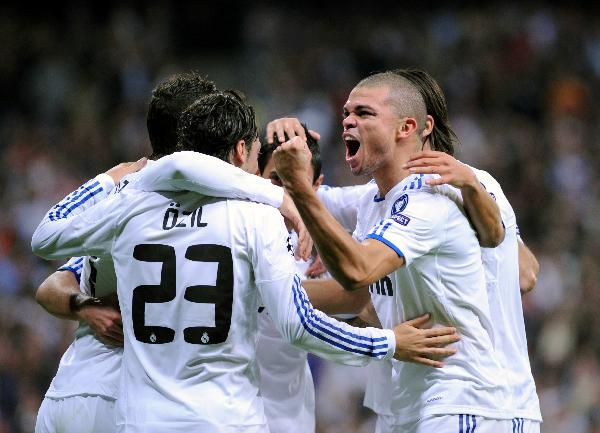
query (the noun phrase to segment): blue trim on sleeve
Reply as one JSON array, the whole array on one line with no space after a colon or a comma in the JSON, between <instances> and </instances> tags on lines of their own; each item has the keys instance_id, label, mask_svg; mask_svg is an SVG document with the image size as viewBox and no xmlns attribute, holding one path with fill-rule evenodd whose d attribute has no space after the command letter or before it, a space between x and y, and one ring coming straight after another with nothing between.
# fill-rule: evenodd
<instances>
[{"instance_id":1,"label":"blue trim on sleeve","mask_svg":"<svg viewBox=\"0 0 600 433\"><path fill-rule=\"evenodd\" d=\"M400 249L388 240L384 238L381 236L374 234L371 234L367 235L367 239L368 238L377 240L385 244L396 252L399 257L403 257L404 258L405 256Z\"/></svg>"},{"instance_id":2,"label":"blue trim on sleeve","mask_svg":"<svg viewBox=\"0 0 600 433\"><path fill-rule=\"evenodd\" d=\"M67 266L62 266L56 271L69 271L73 273L78 283L80 283L82 268L82 266L75 267Z\"/></svg>"},{"instance_id":3,"label":"blue trim on sleeve","mask_svg":"<svg viewBox=\"0 0 600 433\"><path fill-rule=\"evenodd\" d=\"M91 180L79 188L53 207L48 216L51 222L53 221L64 218L77 208L94 196L104 191L102 185L97 181Z\"/></svg>"},{"instance_id":4,"label":"blue trim on sleeve","mask_svg":"<svg viewBox=\"0 0 600 433\"><path fill-rule=\"evenodd\" d=\"M388 351L387 338L375 338L365 337L347 332L331 324L326 324L339 333L345 334L361 340L370 340L371 344L366 344L353 341L338 334L322 327L317 322L325 323L321 319L317 317L311 305L302 292L300 279L296 274L292 288L296 310L302 325L306 331L315 337L331 345L346 351L378 358L386 356ZM376 340L378 343L381 339L385 342L382 344L374 344Z\"/></svg>"}]
</instances>

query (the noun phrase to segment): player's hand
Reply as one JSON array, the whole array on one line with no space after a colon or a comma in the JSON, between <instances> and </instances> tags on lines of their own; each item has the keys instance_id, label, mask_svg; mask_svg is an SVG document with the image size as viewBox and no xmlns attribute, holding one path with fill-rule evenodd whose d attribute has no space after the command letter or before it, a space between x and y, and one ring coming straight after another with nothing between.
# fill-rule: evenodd
<instances>
[{"instance_id":1,"label":"player's hand","mask_svg":"<svg viewBox=\"0 0 600 433\"><path fill-rule=\"evenodd\" d=\"M299 186L303 186L312 189L311 164L312 155L305 140L300 137L296 136L280 145L273 153L272 157L275 163L275 167L284 187L294 190Z\"/></svg>"},{"instance_id":2,"label":"player's hand","mask_svg":"<svg viewBox=\"0 0 600 433\"><path fill-rule=\"evenodd\" d=\"M450 356L456 353L456 349L445 347L451 344L457 342L460 338L453 327L442 327L427 329L421 329L426 325L430 317L428 313L415 319L404 322L396 326L393 330L396 337L396 349L394 357L399 360L416 363L438 368L443 367L443 363L439 359Z\"/></svg>"},{"instance_id":3,"label":"player's hand","mask_svg":"<svg viewBox=\"0 0 600 433\"><path fill-rule=\"evenodd\" d=\"M308 268L306 272L306 276L310 278L316 278L322 275L327 272L327 270L321 259L319 254L317 254L314 259L310 266Z\"/></svg>"},{"instance_id":4,"label":"player's hand","mask_svg":"<svg viewBox=\"0 0 600 433\"><path fill-rule=\"evenodd\" d=\"M90 305L88 306L83 306L77 313L79 319L87 323L98 338L105 343L114 346L122 347L124 342L121 315L118 309L110 305Z\"/></svg>"},{"instance_id":5,"label":"player's hand","mask_svg":"<svg viewBox=\"0 0 600 433\"><path fill-rule=\"evenodd\" d=\"M286 141L286 133L288 138L292 138L298 136L302 138L306 141L307 139L303 126L297 118L279 118L281 119L276 119L268 123L266 129L266 137L267 143L272 144L274 141L274 137L277 137L278 142L282 143ZM313 130L309 130L309 134L316 140L320 140L320 134Z\"/></svg>"},{"instance_id":6,"label":"player's hand","mask_svg":"<svg viewBox=\"0 0 600 433\"><path fill-rule=\"evenodd\" d=\"M119 183L122 178L127 175L138 171L145 166L148 158L144 157L135 162L128 162L122 163L110 169L106 173L114 180L115 184Z\"/></svg>"},{"instance_id":7,"label":"player's hand","mask_svg":"<svg viewBox=\"0 0 600 433\"><path fill-rule=\"evenodd\" d=\"M457 160L450 155L439 151L426 150L414 154L402 168L408 169L409 173L414 174L439 174L440 178L426 180L427 185L436 185L449 184L457 188L477 185L478 182L474 172L466 165Z\"/></svg>"},{"instance_id":8,"label":"player's hand","mask_svg":"<svg viewBox=\"0 0 600 433\"><path fill-rule=\"evenodd\" d=\"M282 203L279 209L281 214L288 221L289 221L292 227L298 236L298 242L295 253L295 257L303 260L307 260L311 257L313 245L312 239L306 227L303 222L297 209L288 193L284 189L284 195Z\"/></svg>"}]
</instances>

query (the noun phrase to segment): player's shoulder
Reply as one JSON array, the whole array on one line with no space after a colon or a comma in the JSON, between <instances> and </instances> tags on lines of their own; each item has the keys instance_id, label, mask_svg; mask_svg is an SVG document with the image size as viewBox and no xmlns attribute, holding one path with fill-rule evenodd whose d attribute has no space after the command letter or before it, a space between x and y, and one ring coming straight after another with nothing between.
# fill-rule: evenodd
<instances>
[{"instance_id":1,"label":"player's shoulder","mask_svg":"<svg viewBox=\"0 0 600 433\"><path fill-rule=\"evenodd\" d=\"M274 219L283 220L279 210L267 204L259 203L244 199L234 199L230 198L226 200L228 208L233 212L239 214L247 220L251 219L259 222L264 221L270 221Z\"/></svg>"}]
</instances>

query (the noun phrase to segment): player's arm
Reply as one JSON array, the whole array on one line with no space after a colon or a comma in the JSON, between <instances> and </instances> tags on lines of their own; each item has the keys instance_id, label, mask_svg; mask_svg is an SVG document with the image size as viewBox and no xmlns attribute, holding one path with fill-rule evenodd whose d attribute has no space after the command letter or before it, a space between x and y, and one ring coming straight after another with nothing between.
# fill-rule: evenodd
<instances>
[{"instance_id":1,"label":"player's arm","mask_svg":"<svg viewBox=\"0 0 600 433\"><path fill-rule=\"evenodd\" d=\"M80 289L80 284L78 280L81 274L81 269L83 258L79 257L71 260L43 281L36 291L36 300L46 311L54 316L62 319L83 321L88 324L98 338L108 344L115 346L123 346L123 336L120 312L116 307L103 302L98 299L84 293Z\"/></svg>"},{"instance_id":2,"label":"player's arm","mask_svg":"<svg viewBox=\"0 0 600 433\"><path fill-rule=\"evenodd\" d=\"M438 358L452 355L455 351L444 346L459 340L454 328L419 329L429 320L427 315L397 326L393 331L373 328L356 328L338 321L315 309L309 300L298 276L294 275L294 262L284 245L287 234L281 217L272 213L258 216L262 224L256 224L255 239L250 254L257 286L276 327L284 339L290 343L330 360L350 365L363 365L375 359L388 359L392 357L408 361L417 362L436 367L443 366ZM269 226L272 230L264 230L265 226Z\"/></svg>"},{"instance_id":3,"label":"player's arm","mask_svg":"<svg viewBox=\"0 0 600 433\"><path fill-rule=\"evenodd\" d=\"M115 233L115 228L120 216L117 206L122 194L114 194L77 214L73 212L65 212L57 213L57 206L53 206L36 229L32 237L31 245L33 253L45 259L57 259L76 256L93 255L105 255L109 253Z\"/></svg>"},{"instance_id":4,"label":"player's arm","mask_svg":"<svg viewBox=\"0 0 600 433\"><path fill-rule=\"evenodd\" d=\"M310 162L310 154L304 142L297 137L281 145L274 151L273 156L279 175L295 203L318 248L321 258L332 275L346 290L355 290L363 288L387 275L404 264L404 258L383 243L375 240L368 239L361 243L355 241L327 210L312 189L307 173Z\"/></svg>"},{"instance_id":5,"label":"player's arm","mask_svg":"<svg viewBox=\"0 0 600 433\"><path fill-rule=\"evenodd\" d=\"M492 248L498 246L504 238L504 230L498 205L478 180L474 172L467 166L446 153L428 150L413 155L403 168L408 169L410 173L423 174L439 174L439 178L427 180L428 185L438 185L449 184L459 189L462 195L465 210L477 233L480 246Z\"/></svg>"},{"instance_id":6,"label":"player's arm","mask_svg":"<svg viewBox=\"0 0 600 433\"><path fill-rule=\"evenodd\" d=\"M533 252L527 247L523 241L519 238L518 243L519 265L519 279L521 295L524 295L534 289L537 283L537 276L539 272L539 264Z\"/></svg>"},{"instance_id":7,"label":"player's arm","mask_svg":"<svg viewBox=\"0 0 600 433\"><path fill-rule=\"evenodd\" d=\"M315 279L313 280L304 280L302 284L307 294L312 305L317 309L329 315L350 313L357 314L361 312L370 299L370 295L367 287L352 292L345 290L341 284L334 279Z\"/></svg>"}]
</instances>

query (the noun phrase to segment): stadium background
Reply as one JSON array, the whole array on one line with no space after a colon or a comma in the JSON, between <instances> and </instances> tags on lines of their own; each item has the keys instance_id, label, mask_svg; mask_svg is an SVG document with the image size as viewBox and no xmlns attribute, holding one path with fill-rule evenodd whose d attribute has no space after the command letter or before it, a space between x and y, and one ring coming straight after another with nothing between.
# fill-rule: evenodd
<instances>
[{"instance_id":1,"label":"stadium background","mask_svg":"<svg viewBox=\"0 0 600 433\"><path fill-rule=\"evenodd\" d=\"M447 95L451 122L462 141L459 158L491 173L500 181L517 214L522 236L539 259L541 270L536 291L523 298L532 364L545 420L544 433L600 433L600 177L600 105L596 103L600 90L600 14L572 5L513 4L469 7L432 6L410 9L399 3L366 4L318 2L282 6L266 2L156 3L151 4L106 2L100 7L79 2L41 10L28 5L0 7L0 208L0 433L32 433L37 410L60 357L72 338L73 323L54 319L35 303L33 295L38 284L61 263L43 261L30 254L30 234L49 206L85 180L123 160L134 160L150 150L144 124L150 89L169 73L197 69L222 86L243 89L256 109L261 126L271 118L295 115L321 133L326 184L346 185L365 181L351 177L343 162L344 147L340 139L341 108L351 87L367 73L398 67L421 67L438 79ZM364 373L316 362L319 432L372 432L373 418L361 405Z\"/></svg>"}]
</instances>

